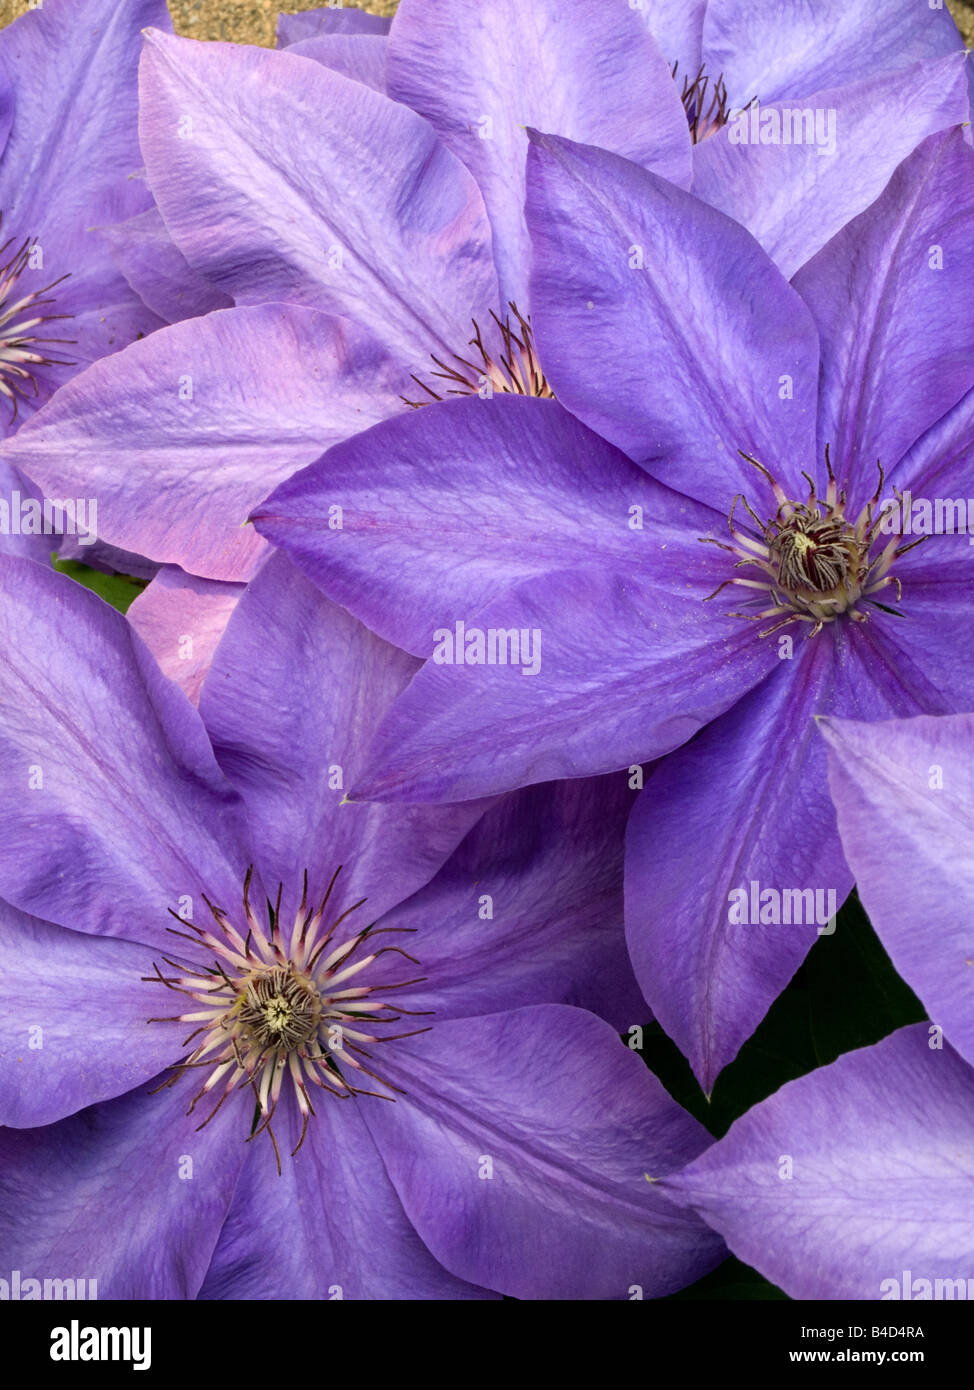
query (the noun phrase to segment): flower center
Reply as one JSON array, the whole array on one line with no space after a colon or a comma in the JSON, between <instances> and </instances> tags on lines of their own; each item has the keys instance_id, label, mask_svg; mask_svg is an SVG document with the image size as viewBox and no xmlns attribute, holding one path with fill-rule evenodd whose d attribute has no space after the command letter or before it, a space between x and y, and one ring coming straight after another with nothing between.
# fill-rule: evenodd
<instances>
[{"instance_id":1,"label":"flower center","mask_svg":"<svg viewBox=\"0 0 974 1390\"><path fill-rule=\"evenodd\" d=\"M702 64L694 76L682 76L681 98L686 115L692 142L695 144L716 133L728 122L729 112L726 87L722 75L712 81ZM681 82L678 62L673 62L671 73L675 82Z\"/></svg>"},{"instance_id":2,"label":"flower center","mask_svg":"<svg viewBox=\"0 0 974 1390\"><path fill-rule=\"evenodd\" d=\"M55 303L49 293L68 276L64 275L42 288L23 294L19 279L32 263L37 243L26 239L0 267L0 393L12 406L11 422L17 419L20 399L39 394L34 369L40 366L71 365L69 360L36 350L41 345L68 343L72 340L41 336L35 331L46 323L72 316L45 312ZM0 258L7 254L14 242L10 239L0 247Z\"/></svg>"},{"instance_id":3,"label":"flower center","mask_svg":"<svg viewBox=\"0 0 974 1390\"><path fill-rule=\"evenodd\" d=\"M735 569L755 568L762 574L760 579L734 577L723 582L708 599L712 599L730 584L763 592L773 603L757 612L728 614L756 621L777 617L781 620L758 633L764 638L798 620L811 624L810 637L844 613L854 622L865 622L870 615L859 606L864 602L901 617L897 610L879 602L874 596L891 585L895 587L897 602L902 598L902 584L890 572L894 561L921 541L902 546L896 536L877 553L872 553L882 514L877 515L885 477L880 465L878 487L854 523L845 517L846 493L838 488L827 447L825 453L828 483L824 498L818 497L813 479L804 473L811 489L805 502L791 501L767 469L751 455L740 454L759 471L770 486L778 507L773 517L764 524L742 494L735 497L728 520L733 546L709 537L700 538L739 557ZM740 500L757 527L735 528L734 511Z\"/></svg>"},{"instance_id":4,"label":"flower center","mask_svg":"<svg viewBox=\"0 0 974 1390\"><path fill-rule=\"evenodd\" d=\"M409 929L368 927L335 943L336 930L366 901L362 899L331 919L327 910L341 868L336 870L319 906L309 905L307 874L292 928L285 935L281 922L281 890L276 905L268 904L266 932L249 901L252 867L244 880L242 922L238 929L225 911L203 898L220 931L216 934L178 917L182 930L169 929L175 935L205 947L216 959L198 970L163 956L175 975L164 975L157 964L148 980L186 995L197 1006L181 1014L151 1021L196 1024L183 1045L203 1035L193 1052L175 1070L163 1086L173 1086L190 1068L205 1067L210 1072L189 1105L189 1114L223 1082L217 1101L199 1128L208 1124L228 1096L241 1085L251 1087L262 1119L250 1138L266 1130L272 1139L280 1170L280 1156L271 1125L287 1076L302 1116L302 1132L293 1154L302 1146L313 1109L309 1085L340 1099L361 1094L392 1101L398 1088L383 1080L360 1059L372 1057L364 1046L410 1036L427 1028L389 1035L384 1027L413 1012L377 996L422 982L417 978L391 983L368 983L359 977L381 956L393 952L416 964L415 958L394 945L371 950L373 937ZM352 1077L370 1076L386 1090L367 1090L353 1083Z\"/></svg>"},{"instance_id":5,"label":"flower center","mask_svg":"<svg viewBox=\"0 0 974 1390\"><path fill-rule=\"evenodd\" d=\"M495 392L552 399L554 393L545 379L538 360L529 319L522 316L512 301L510 314L502 320L492 311L490 333L495 342L490 346L477 322L473 319L474 335L468 345L474 350L471 357L453 354L452 365L431 354L431 358L437 369L429 374L443 383L438 391L414 374L412 378L429 398L417 401L402 397L407 405L416 408L453 396L477 395L490 398Z\"/></svg>"}]
</instances>

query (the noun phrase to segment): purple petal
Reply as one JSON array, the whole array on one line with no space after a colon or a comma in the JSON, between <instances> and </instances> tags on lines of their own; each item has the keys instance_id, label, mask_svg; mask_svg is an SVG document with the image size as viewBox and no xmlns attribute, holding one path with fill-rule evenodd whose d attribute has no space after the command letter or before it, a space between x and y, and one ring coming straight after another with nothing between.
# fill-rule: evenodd
<instances>
[{"instance_id":1,"label":"purple petal","mask_svg":"<svg viewBox=\"0 0 974 1390\"><path fill-rule=\"evenodd\" d=\"M923 435L887 476L888 484L895 484L919 498L970 496L974 493L974 390L972 390ZM974 530L968 518L968 531Z\"/></svg>"},{"instance_id":2,"label":"purple petal","mask_svg":"<svg viewBox=\"0 0 974 1390\"><path fill-rule=\"evenodd\" d=\"M931 1051L926 1024L899 1030L875 1046L843 1055L834 1063L789 1083L736 1122L726 1136L685 1170L661 1184L668 1195L696 1211L726 1239L734 1253L796 1299L878 1299L966 1296L934 1291L933 1280L969 1277L974 1245L974 1072L949 1048Z\"/></svg>"},{"instance_id":3,"label":"purple petal","mask_svg":"<svg viewBox=\"0 0 974 1390\"><path fill-rule=\"evenodd\" d=\"M383 1058L385 1073L410 1091L394 1105L373 1105L364 1112L407 1214L434 1255L456 1276L519 1298L628 1299L637 1284L648 1298L672 1292L699 1277L721 1259L721 1243L699 1223L685 1221L652 1184L707 1146L708 1136L667 1094L637 1056L621 1045L609 1026L582 1011L559 1005L545 1005L434 1025L433 1032L397 1045L394 1063Z\"/></svg>"},{"instance_id":4,"label":"purple petal","mask_svg":"<svg viewBox=\"0 0 974 1390\"><path fill-rule=\"evenodd\" d=\"M637 0L630 7L640 13L668 64L677 63L676 77L681 87L685 78L692 82L701 66L702 56L702 36L707 0Z\"/></svg>"},{"instance_id":5,"label":"purple petal","mask_svg":"<svg viewBox=\"0 0 974 1390\"><path fill-rule=\"evenodd\" d=\"M21 1276L95 1279L98 1299L193 1299L200 1288L231 1199L237 1175L247 1152L247 1106L226 1106L200 1133L198 1115L186 1116L188 1081L153 1096L144 1088L39 1130L0 1129L0 1256L4 1270L21 1270Z\"/></svg>"},{"instance_id":6,"label":"purple petal","mask_svg":"<svg viewBox=\"0 0 974 1390\"><path fill-rule=\"evenodd\" d=\"M386 94L386 68L387 40L382 35L338 33L316 36L301 40L288 47L292 54L311 59L336 72L363 83L382 94Z\"/></svg>"},{"instance_id":7,"label":"purple petal","mask_svg":"<svg viewBox=\"0 0 974 1390\"><path fill-rule=\"evenodd\" d=\"M277 20L277 41L279 47L285 47L318 35L343 34L368 34L383 35L389 32L391 19L363 11L353 6L343 5L322 7L294 14L279 13Z\"/></svg>"},{"instance_id":8,"label":"purple petal","mask_svg":"<svg viewBox=\"0 0 974 1390\"><path fill-rule=\"evenodd\" d=\"M644 571L592 568L554 573L522 584L469 618L458 639L462 657L469 658L483 648L484 663L457 665L428 661L382 723L351 795L356 799L453 801L488 795L536 782L593 775L654 759L678 746L757 683L776 659L767 644L756 642L752 631L706 606L692 585L673 590ZM518 635L519 664L489 664L491 631L498 656L505 662L514 653L505 636L514 629ZM441 654L453 656L454 633L445 628Z\"/></svg>"},{"instance_id":9,"label":"purple petal","mask_svg":"<svg viewBox=\"0 0 974 1390\"><path fill-rule=\"evenodd\" d=\"M561 568L589 565L622 573L659 560L672 560L669 570L683 569L674 582L700 578L703 596L721 582L696 538L723 525L714 514L665 489L553 402L507 396L436 404L397 418L353 438L277 489L253 514L258 531L290 556L323 590L383 636L419 656L431 653L435 628L468 615L517 582ZM341 528L335 527L335 505L341 506Z\"/></svg>"},{"instance_id":10,"label":"purple petal","mask_svg":"<svg viewBox=\"0 0 974 1390\"><path fill-rule=\"evenodd\" d=\"M350 901L366 897L371 921L426 884L485 809L480 805L403 808L344 804L344 798L379 719L410 681L418 663L378 638L327 599L290 565L285 555L272 556L236 607L205 684L199 706L220 764L246 803L255 855L268 888L280 883L293 892L307 869L312 895L320 896L338 866L342 866L340 887Z\"/></svg>"},{"instance_id":11,"label":"purple petal","mask_svg":"<svg viewBox=\"0 0 974 1390\"><path fill-rule=\"evenodd\" d=\"M563 405L667 483L727 514L735 492L754 490L754 470L739 457L739 449L755 455L784 483L801 489L800 470L812 466L815 456L813 429L818 367L817 339L808 311L749 234L722 214L643 169L607 153L554 138L538 137L529 157L528 221L534 241L533 320L545 371Z\"/></svg>"},{"instance_id":12,"label":"purple petal","mask_svg":"<svg viewBox=\"0 0 974 1390\"><path fill-rule=\"evenodd\" d=\"M94 496L98 502L98 528L101 539L209 578L236 581L250 577L267 551L266 543L245 523L252 506L278 482L319 455L327 446L401 407L390 381L388 359L368 335L352 324L293 307L271 305L219 312L173 325L77 377L4 450L49 496Z\"/></svg>"},{"instance_id":13,"label":"purple petal","mask_svg":"<svg viewBox=\"0 0 974 1390\"><path fill-rule=\"evenodd\" d=\"M31 501L42 500L40 490L0 456L0 497L7 506L6 524L0 530L0 553L32 560L40 564L49 565L54 543L51 536L40 533L23 534L23 526Z\"/></svg>"},{"instance_id":14,"label":"purple petal","mask_svg":"<svg viewBox=\"0 0 974 1390\"><path fill-rule=\"evenodd\" d=\"M251 1148L199 1297L205 1300L425 1300L490 1299L492 1295L454 1278L432 1257L406 1216L363 1118L362 1106L321 1095L301 1150L292 1159L287 1156L300 1140L301 1124L290 1096L279 1108L274 1133L283 1158L279 1177L271 1143L259 1138ZM366 1097L363 1105L380 1104Z\"/></svg>"},{"instance_id":15,"label":"purple petal","mask_svg":"<svg viewBox=\"0 0 974 1390\"><path fill-rule=\"evenodd\" d=\"M968 1062L974 1063L974 863L970 850L974 828L974 716L963 714L942 718L923 717L869 725L828 719L820 725L828 746L829 780L845 851L869 916L898 971L918 993L930 1015Z\"/></svg>"},{"instance_id":16,"label":"purple petal","mask_svg":"<svg viewBox=\"0 0 974 1390\"><path fill-rule=\"evenodd\" d=\"M2 1072L0 1124L17 1128L47 1125L96 1102L118 1096L150 1079L181 1054L170 1030L145 1024L155 1005L148 987L141 978L151 968L145 947L126 941L96 940L32 918L0 902L0 1068Z\"/></svg>"},{"instance_id":17,"label":"purple petal","mask_svg":"<svg viewBox=\"0 0 974 1390\"><path fill-rule=\"evenodd\" d=\"M779 0L772 8L758 0L708 0L702 45L708 69L723 74L732 106L741 107L756 95L762 103L804 96L845 83L856 82L880 72L905 68L918 61L944 56L963 47L949 11L908 0L886 0L882 8L839 0L817 0L813 6L802 0Z\"/></svg>"},{"instance_id":18,"label":"purple petal","mask_svg":"<svg viewBox=\"0 0 974 1390\"><path fill-rule=\"evenodd\" d=\"M237 45L202 44L151 33L141 66L141 132L150 185L173 238L193 268L240 303L291 301L349 316L394 348L413 371L428 364L429 353L459 351L469 338L471 318L497 306L497 292L488 225L480 193L462 164L442 146L429 124L407 108L306 58Z\"/></svg>"},{"instance_id":19,"label":"purple petal","mask_svg":"<svg viewBox=\"0 0 974 1390\"><path fill-rule=\"evenodd\" d=\"M823 370L819 417L819 449L830 443L834 469L850 489L852 513L875 489L877 458L890 471L926 429L953 407L974 383L974 354L971 350L971 322L974 317L974 156L960 129L931 136L900 166L880 199L845 228L795 276L794 283L812 311L821 336Z\"/></svg>"},{"instance_id":20,"label":"purple petal","mask_svg":"<svg viewBox=\"0 0 974 1390\"><path fill-rule=\"evenodd\" d=\"M626 772L603 778L544 784L515 794L487 813L431 883L381 922L383 927L403 927L417 932L409 952L419 957L427 983L409 990L409 1008L435 1011L437 1021L530 1004L557 1002L577 1005L605 1018L620 1030L645 1022L647 1011L629 965L623 932L622 851L625 821L633 801Z\"/></svg>"},{"instance_id":21,"label":"purple petal","mask_svg":"<svg viewBox=\"0 0 974 1390\"><path fill-rule=\"evenodd\" d=\"M890 712L905 715L965 712L974 708L974 616L971 605L971 557L969 538L949 535L929 536L925 543L896 562L892 573L902 581L903 601L898 601L892 588L878 597L894 604L904 617L883 616L880 622L869 624L868 638L874 680L893 692L906 696L905 707Z\"/></svg>"},{"instance_id":22,"label":"purple petal","mask_svg":"<svg viewBox=\"0 0 974 1390\"><path fill-rule=\"evenodd\" d=\"M128 619L149 648L164 674L179 685L191 703L198 706L201 688L211 666L214 654L245 585L196 578L173 566L163 568L128 610Z\"/></svg>"},{"instance_id":23,"label":"purple petal","mask_svg":"<svg viewBox=\"0 0 974 1390\"><path fill-rule=\"evenodd\" d=\"M744 126L732 124L694 147L693 193L746 226L786 276L790 276L881 194L894 170L927 136L969 118L964 54L956 54L946 59L922 63L906 72L880 73L856 84L816 93L814 106L798 106L787 100L753 106ZM876 138L877 112L888 112L881 144ZM766 134L779 133L779 143L759 143L763 121ZM773 126L768 111L777 111L781 127Z\"/></svg>"},{"instance_id":24,"label":"purple petal","mask_svg":"<svg viewBox=\"0 0 974 1390\"><path fill-rule=\"evenodd\" d=\"M0 664L0 807L6 830L0 862L0 893L23 911L76 930L120 937L172 950L166 926L182 895L210 894L215 901L236 901L246 864L240 862L239 803L220 774L200 719L180 691L164 678L127 621L83 586L31 562L0 557L0 618L4 648L18 657Z\"/></svg>"},{"instance_id":25,"label":"purple petal","mask_svg":"<svg viewBox=\"0 0 974 1390\"><path fill-rule=\"evenodd\" d=\"M784 647L779 671L657 768L638 801L628 824L626 866L627 935L635 971L656 1017L686 1055L707 1092L757 1026L852 888L827 791L825 759L812 717L836 712L874 720L915 712L916 693L886 678L878 625L894 626L898 620L882 614L865 625L834 623L788 658ZM704 863L696 848L709 846Z\"/></svg>"},{"instance_id":26,"label":"purple petal","mask_svg":"<svg viewBox=\"0 0 974 1390\"><path fill-rule=\"evenodd\" d=\"M37 238L44 264L26 271L21 283L26 293L70 274L71 278L57 287L55 312L74 316L63 336L74 340L64 354L77 363L87 363L158 326L158 320L137 300L116 268L97 228L143 211L151 200L143 182L131 177L142 165L137 133L137 67L144 26L172 27L164 0L134 0L121 6L114 0L48 0L47 4L20 18L0 35L0 52L12 79L15 101L13 124L0 164L0 206L3 210L3 240ZM48 389L71 375L73 368L48 368L40 373Z\"/></svg>"},{"instance_id":27,"label":"purple petal","mask_svg":"<svg viewBox=\"0 0 974 1390\"><path fill-rule=\"evenodd\" d=\"M157 209L153 207L125 222L102 229L116 263L132 289L159 318L170 324L233 305L230 298L210 285L193 271L169 235Z\"/></svg>"},{"instance_id":28,"label":"purple petal","mask_svg":"<svg viewBox=\"0 0 974 1390\"><path fill-rule=\"evenodd\" d=\"M684 186L689 186L691 143L684 109L668 66L639 15L625 3L593 4L591 0L496 0L489 6L472 6L461 0L401 0L389 40L388 77L389 94L427 117L449 147L472 172L482 191L491 223L502 302L517 301L526 313L530 247L524 219L526 127L534 127L613 150Z\"/></svg>"}]
</instances>

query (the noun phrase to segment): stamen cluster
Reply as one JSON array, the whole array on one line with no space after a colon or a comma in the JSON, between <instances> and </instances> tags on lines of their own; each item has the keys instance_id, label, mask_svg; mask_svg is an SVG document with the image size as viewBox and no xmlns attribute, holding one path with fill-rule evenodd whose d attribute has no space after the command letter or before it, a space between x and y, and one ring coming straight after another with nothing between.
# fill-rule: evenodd
<instances>
[{"instance_id":1,"label":"stamen cluster","mask_svg":"<svg viewBox=\"0 0 974 1390\"><path fill-rule=\"evenodd\" d=\"M490 310L490 317L499 337L499 346L494 355L488 347L477 321L473 319L474 335L469 344L475 351L473 359L454 354L452 366L431 353L431 358L439 370L429 373L447 385L439 392L414 374L412 378L430 399L416 401L403 397L405 403L415 408L453 396L490 394L494 392L552 399L554 393L545 379L538 360L529 319L523 317L512 300L509 305L516 327L512 325L510 314L503 319Z\"/></svg>"},{"instance_id":2,"label":"stamen cluster","mask_svg":"<svg viewBox=\"0 0 974 1390\"><path fill-rule=\"evenodd\" d=\"M899 602L902 596L901 582L889 573L894 561L921 541L900 546L900 536L894 536L876 556L872 551L883 513L876 514L885 480L880 464L878 487L853 524L845 518L846 492L838 488L827 447L825 453L828 482L824 498L819 498L813 478L803 472L810 488L806 502L792 502L764 465L750 455L741 454L768 481L778 505L774 516L764 524L741 493L736 496L727 522L735 545L702 538L740 557L735 568L755 567L765 576L759 580L734 577L721 584L710 599L732 584L768 593L773 603L759 612L728 614L756 621L777 617L782 620L759 632L762 639L797 621L811 623L810 637L820 632L824 625L845 614L854 622L864 623L870 615L859 606L865 601L895 613L873 597L892 584ZM734 513L739 500L757 526L757 533L735 528Z\"/></svg>"},{"instance_id":3,"label":"stamen cluster","mask_svg":"<svg viewBox=\"0 0 974 1390\"><path fill-rule=\"evenodd\" d=\"M19 400L30 394L37 396L37 383L32 370L38 366L71 365L68 360L37 350L37 346L43 344L65 344L72 340L40 336L34 331L45 323L71 317L65 314L38 313L54 304L49 292L68 277L63 276L40 289L24 294L19 293L18 282L29 264L35 243L25 240L0 267L0 392L12 406L12 420L16 420L19 408ZM8 252L14 241L10 239L0 247L0 259Z\"/></svg>"},{"instance_id":4,"label":"stamen cluster","mask_svg":"<svg viewBox=\"0 0 974 1390\"><path fill-rule=\"evenodd\" d=\"M418 978L391 984L353 984L349 983L383 954L396 953L417 964L414 958L394 945L360 954L380 934L409 929L368 927L333 945L337 928L366 901L362 898L326 924L326 910L341 869L339 865L319 906L309 905L307 873L291 931L285 935L281 926L281 890L276 905L267 904L268 930L263 929L249 899L253 869L248 869L243 888L244 932L237 928L224 910L203 897L219 929L219 935L177 917L189 931L169 929L175 935L204 946L216 956L211 965L195 970L164 956L163 960L178 973L165 976L156 964L149 979L184 994L201 1007L159 1021L197 1024L182 1045L203 1034L202 1040L164 1085L172 1086L192 1067L211 1068L187 1113L224 1083L218 1099L199 1129L208 1124L230 1094L243 1084L252 1087L261 1119L251 1137L267 1130L280 1160L271 1125L287 1074L304 1123L294 1153L302 1146L313 1109L308 1084L342 1100L360 1094L390 1100L401 1090L377 1075L360 1058L372 1058L364 1045L390 1041L428 1029L392 1035L371 1030L413 1012L374 996L422 982ZM386 1090L370 1091L353 1084L352 1076L369 1075Z\"/></svg>"}]
</instances>

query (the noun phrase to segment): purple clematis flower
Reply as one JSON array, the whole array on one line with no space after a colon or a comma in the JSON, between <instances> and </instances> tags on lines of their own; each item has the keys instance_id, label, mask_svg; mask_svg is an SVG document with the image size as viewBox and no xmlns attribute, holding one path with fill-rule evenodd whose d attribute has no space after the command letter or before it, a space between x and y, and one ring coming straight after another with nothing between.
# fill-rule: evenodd
<instances>
[{"instance_id":1,"label":"purple clematis flower","mask_svg":"<svg viewBox=\"0 0 974 1390\"><path fill-rule=\"evenodd\" d=\"M828 719L821 722L828 746L829 776L845 852L871 920L898 970L919 994L933 1022L907 1028L788 1085L742 1118L707 1154L661 1185L672 1197L705 1216L737 1253L796 1298L971 1299L974 1295L974 782L974 715L861 723Z\"/></svg>"},{"instance_id":2,"label":"purple clematis flower","mask_svg":"<svg viewBox=\"0 0 974 1390\"><path fill-rule=\"evenodd\" d=\"M777 29L735 4L634 6L625 0L503 0L477 7L460 0L403 0L388 35L347 31L365 20L351 11L282 20L286 50L275 52L150 35L143 62L141 132L148 179L159 207L113 232L114 252L131 282L173 327L74 383L18 442L16 461L53 496L96 479L101 533L111 544L211 580L242 581L254 574L267 546L242 524L255 503L334 442L421 401L462 393L551 394L530 330L530 246L524 211L527 125L607 148L729 209L792 271L878 195L896 165L926 136L970 117L962 45L948 14L898 0L878 15L873 5L809 7L796 0L775 7ZM732 145L725 119L730 101L810 99L826 85L840 124L835 156L824 159L817 148ZM714 115L701 67L728 74Z\"/></svg>"},{"instance_id":3,"label":"purple clematis flower","mask_svg":"<svg viewBox=\"0 0 974 1390\"><path fill-rule=\"evenodd\" d=\"M4 645L18 657L0 670L2 1045L0 1204L8 1267L96 1278L100 1298L338 1298L631 1297L634 1284L653 1297L695 1279L722 1257L722 1242L644 1181L684 1166L709 1140L616 1035L641 1006L621 936L621 831L631 795L621 777L533 789L492 807L386 808L347 805L341 790L375 721L417 666L328 602L279 555L262 570L236 608L195 709L159 671L128 623L87 591L31 562L0 559ZM111 1216L126 1207L124 1240Z\"/></svg>"},{"instance_id":4,"label":"purple clematis flower","mask_svg":"<svg viewBox=\"0 0 974 1390\"><path fill-rule=\"evenodd\" d=\"M0 438L48 399L57 387L81 369L162 325L119 274L100 229L145 211L153 200L144 182L135 177L142 166L137 130L137 71L143 27L172 28L164 0L50 0L0 32L0 263Z\"/></svg>"},{"instance_id":5,"label":"purple clematis flower","mask_svg":"<svg viewBox=\"0 0 974 1390\"><path fill-rule=\"evenodd\" d=\"M674 186L606 152L538 136L528 210L537 249L532 292L537 333L559 401L472 401L440 406L380 425L343 445L282 487L256 512L258 528L377 633L430 660L385 720L352 796L399 801L464 799L548 778L579 776L643 764L686 744L655 771L628 824L628 929L635 970L653 1010L708 1088L760 1020L851 888L825 783L824 756L810 718L818 712L877 718L970 706L974 626L969 545L961 535L905 536L892 511L900 488L927 502L971 495L974 364L974 157L959 130L932 137L899 168L880 200L843 230L788 284L746 230ZM476 649L494 631L540 648L540 665L496 664ZM328 529L333 507L342 507L343 530Z\"/></svg>"}]
</instances>

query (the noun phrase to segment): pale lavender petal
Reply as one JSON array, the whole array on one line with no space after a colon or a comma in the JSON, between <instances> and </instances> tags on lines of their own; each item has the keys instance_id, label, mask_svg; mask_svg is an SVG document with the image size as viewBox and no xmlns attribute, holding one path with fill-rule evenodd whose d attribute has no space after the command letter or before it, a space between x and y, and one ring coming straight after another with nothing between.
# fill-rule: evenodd
<instances>
[{"instance_id":1,"label":"pale lavender petal","mask_svg":"<svg viewBox=\"0 0 974 1390\"><path fill-rule=\"evenodd\" d=\"M391 1046L383 1055L383 1072L410 1093L392 1105L375 1104L364 1112L407 1214L434 1255L457 1276L516 1297L534 1299L629 1299L635 1285L646 1298L672 1292L695 1280L720 1260L721 1241L694 1219L689 1221L661 1195L655 1181L707 1147L708 1134L670 1098L639 1057L619 1042L609 1025L580 1010L560 1005L543 1005L475 1018L437 1023L429 1034Z\"/></svg>"},{"instance_id":2,"label":"pale lavender petal","mask_svg":"<svg viewBox=\"0 0 974 1390\"><path fill-rule=\"evenodd\" d=\"M684 186L689 186L691 145L685 112L668 66L645 25L625 0L496 0L488 6L471 5L462 0L401 0L389 40L387 75L390 95L428 117L448 147L469 167L483 193L491 224L502 302L517 301L525 313L531 248L524 220L526 128L532 127L614 151Z\"/></svg>"},{"instance_id":3,"label":"pale lavender petal","mask_svg":"<svg viewBox=\"0 0 974 1390\"><path fill-rule=\"evenodd\" d=\"M796 1299L864 1300L968 1297L974 1262L974 1071L949 1048L931 1049L927 1024L901 1029L874 1046L843 1055L831 1065L789 1083L736 1122L725 1137L682 1172L662 1182L665 1193L694 1210L724 1236L734 1253ZM935 1280L949 1280L937 1294Z\"/></svg>"},{"instance_id":4,"label":"pale lavender petal","mask_svg":"<svg viewBox=\"0 0 974 1390\"><path fill-rule=\"evenodd\" d=\"M101 363L75 379L5 447L5 453L51 496L95 496L101 539L208 578L239 581L253 574L269 548L246 522L251 508L277 483L321 454L329 445L403 407L390 380L388 358L368 334L351 323L282 304L221 311L173 325Z\"/></svg>"},{"instance_id":5,"label":"pale lavender petal","mask_svg":"<svg viewBox=\"0 0 974 1390\"><path fill-rule=\"evenodd\" d=\"M152 32L147 41L141 72L141 136L150 185L172 236L193 268L240 303L290 301L349 316L393 348L412 371L428 367L429 353L461 351L471 335L471 318L497 306L496 276L490 250L490 233L479 190L461 163L441 143L430 125L411 110L306 58L237 45L198 44Z\"/></svg>"},{"instance_id":6,"label":"pale lavender petal","mask_svg":"<svg viewBox=\"0 0 974 1390\"><path fill-rule=\"evenodd\" d=\"M756 95L762 102L804 96L888 70L902 69L921 60L940 57L962 48L961 40L947 8L906 0L886 0L882 7L843 0L776 0L774 7L757 0L708 0L702 45L708 68L724 75L732 105L742 106Z\"/></svg>"},{"instance_id":7,"label":"pale lavender petal","mask_svg":"<svg viewBox=\"0 0 974 1390\"><path fill-rule=\"evenodd\" d=\"M350 5L342 4L316 8L294 14L280 13L277 19L277 41L279 47L285 47L317 35L338 34L368 34L383 35L389 32L390 18L368 13Z\"/></svg>"},{"instance_id":8,"label":"pale lavender petal","mask_svg":"<svg viewBox=\"0 0 974 1390\"><path fill-rule=\"evenodd\" d=\"M873 724L827 719L820 724L828 746L829 780L845 851L869 917L900 974L920 996L932 1019L967 1060L974 1065L974 810L974 716L963 714L941 718L925 717Z\"/></svg>"},{"instance_id":9,"label":"pale lavender petal","mask_svg":"<svg viewBox=\"0 0 974 1390\"><path fill-rule=\"evenodd\" d=\"M707 0L635 0L629 7L640 13L668 64L677 63L677 78L681 87L684 79L694 80L701 66L702 58L702 39ZM713 78L719 76L719 71L712 73Z\"/></svg>"},{"instance_id":10,"label":"pale lavender petal","mask_svg":"<svg viewBox=\"0 0 974 1390\"><path fill-rule=\"evenodd\" d=\"M744 125L730 125L694 147L693 193L745 225L789 278L882 192L895 168L929 135L970 118L964 55L959 55L920 64L906 72L879 73L853 85L819 92L811 105L782 99L752 108ZM762 125L769 136L779 133L778 143L760 143ZM877 120L883 120L884 139L876 143Z\"/></svg>"},{"instance_id":11,"label":"pale lavender petal","mask_svg":"<svg viewBox=\"0 0 974 1390\"><path fill-rule=\"evenodd\" d=\"M226 582L200 579L172 565L162 569L132 604L127 613L128 619L147 645L163 673L178 684L192 704L198 706L201 688L211 666L214 653L245 586Z\"/></svg>"},{"instance_id":12,"label":"pale lavender petal","mask_svg":"<svg viewBox=\"0 0 974 1390\"><path fill-rule=\"evenodd\" d=\"M295 55L309 58L338 73L363 83L381 93L386 94L386 65L387 41L382 35L336 33L317 36L301 40L289 46L289 52Z\"/></svg>"},{"instance_id":13,"label":"pale lavender petal","mask_svg":"<svg viewBox=\"0 0 974 1390\"><path fill-rule=\"evenodd\" d=\"M169 235L157 209L154 207L126 221L102 229L116 263L132 289L160 319L170 324L232 305L232 300L193 271Z\"/></svg>"},{"instance_id":14,"label":"pale lavender petal","mask_svg":"<svg viewBox=\"0 0 974 1390\"><path fill-rule=\"evenodd\" d=\"M753 491L755 473L737 451L755 454L785 485L801 489L800 469L815 466L814 413L818 373L818 344L809 311L748 233L717 211L647 171L606 152L539 135L530 153L527 215L534 242L533 321L544 370L562 404L662 480L727 514L735 492Z\"/></svg>"}]
</instances>

